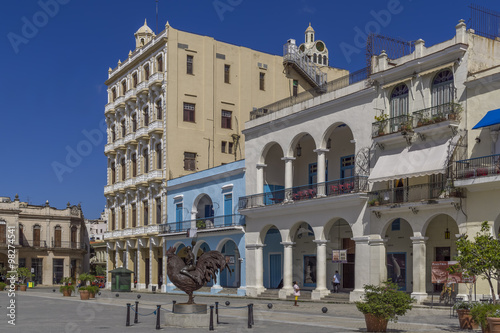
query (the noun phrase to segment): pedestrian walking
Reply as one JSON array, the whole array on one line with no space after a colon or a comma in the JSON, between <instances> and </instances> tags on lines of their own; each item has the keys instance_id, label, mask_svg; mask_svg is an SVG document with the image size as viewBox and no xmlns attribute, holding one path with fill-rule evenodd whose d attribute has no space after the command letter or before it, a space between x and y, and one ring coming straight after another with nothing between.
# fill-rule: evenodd
<instances>
[{"instance_id":1,"label":"pedestrian walking","mask_svg":"<svg viewBox=\"0 0 500 333\"><path fill-rule=\"evenodd\" d=\"M341 279L340 275L338 271L335 271L335 273L332 280L334 288L333 292L336 293L340 292L339 291L339 287Z\"/></svg>"},{"instance_id":2,"label":"pedestrian walking","mask_svg":"<svg viewBox=\"0 0 500 333\"><path fill-rule=\"evenodd\" d=\"M293 281L293 285L295 300L294 306L298 306L297 302L298 300L299 295L300 297L300 289L296 281Z\"/></svg>"}]
</instances>

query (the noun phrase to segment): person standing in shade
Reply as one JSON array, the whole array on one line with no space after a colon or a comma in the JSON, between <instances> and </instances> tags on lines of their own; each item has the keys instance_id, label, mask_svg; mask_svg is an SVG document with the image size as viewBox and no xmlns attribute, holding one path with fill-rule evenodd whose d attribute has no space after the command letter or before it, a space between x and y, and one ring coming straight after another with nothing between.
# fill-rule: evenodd
<instances>
[{"instance_id":1,"label":"person standing in shade","mask_svg":"<svg viewBox=\"0 0 500 333\"><path fill-rule=\"evenodd\" d=\"M338 293L339 291L339 287L341 279L340 275L338 271L335 271L335 273L333 277L334 293Z\"/></svg>"},{"instance_id":2,"label":"person standing in shade","mask_svg":"<svg viewBox=\"0 0 500 333\"><path fill-rule=\"evenodd\" d=\"M295 300L294 306L298 306L297 302L298 300L299 295L300 297L300 289L296 281L293 281L293 285Z\"/></svg>"}]
</instances>

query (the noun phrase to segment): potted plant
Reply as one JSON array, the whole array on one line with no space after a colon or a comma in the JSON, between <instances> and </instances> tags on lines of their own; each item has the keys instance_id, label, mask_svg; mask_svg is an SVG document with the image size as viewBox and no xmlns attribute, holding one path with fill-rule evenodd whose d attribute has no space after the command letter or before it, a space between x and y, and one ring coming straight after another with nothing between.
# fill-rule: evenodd
<instances>
[{"instance_id":1,"label":"potted plant","mask_svg":"<svg viewBox=\"0 0 500 333\"><path fill-rule=\"evenodd\" d=\"M98 293L99 289L99 287L94 285L89 285L91 286L87 286L87 290L89 291L89 298L95 298L96 293Z\"/></svg>"},{"instance_id":2,"label":"potted plant","mask_svg":"<svg viewBox=\"0 0 500 333\"><path fill-rule=\"evenodd\" d=\"M448 115L448 119L451 120L461 121L461 113L463 110L463 108L461 104L457 103L451 103L451 111Z\"/></svg>"},{"instance_id":3,"label":"potted plant","mask_svg":"<svg viewBox=\"0 0 500 333\"><path fill-rule=\"evenodd\" d=\"M31 273L30 269L25 267L18 267L16 270L18 277L21 281L20 287L19 287L21 291L25 291L27 290L27 286L26 281L29 277L31 279L34 275L35 274Z\"/></svg>"},{"instance_id":4,"label":"potted plant","mask_svg":"<svg viewBox=\"0 0 500 333\"><path fill-rule=\"evenodd\" d=\"M388 280L378 286L374 285L365 285L364 287L365 293L363 297L363 301L355 302L357 309L365 315L365 320L367 327L367 331L374 332L386 332L387 328L387 324L389 320L397 322L398 316L404 315L407 311L412 309L412 304L415 300L414 298L402 291L398 290L397 285Z\"/></svg>"},{"instance_id":5,"label":"potted plant","mask_svg":"<svg viewBox=\"0 0 500 333\"><path fill-rule=\"evenodd\" d=\"M198 219L196 222L196 228L198 229L202 229L206 228L206 224L204 220L202 219Z\"/></svg>"},{"instance_id":6,"label":"potted plant","mask_svg":"<svg viewBox=\"0 0 500 333\"><path fill-rule=\"evenodd\" d=\"M89 288L85 286L78 288L80 295L80 299L83 300L88 300L90 296L89 290L86 288Z\"/></svg>"},{"instance_id":7,"label":"potted plant","mask_svg":"<svg viewBox=\"0 0 500 333\"><path fill-rule=\"evenodd\" d=\"M497 308L495 311L488 314L487 319L489 329L490 333L500 333L500 308Z\"/></svg>"},{"instance_id":8,"label":"potted plant","mask_svg":"<svg viewBox=\"0 0 500 333\"><path fill-rule=\"evenodd\" d=\"M480 325L483 332L488 333L490 332L487 318L500 308L500 305L493 304L487 303L477 303L471 308L470 313L474 321Z\"/></svg>"},{"instance_id":9,"label":"potted plant","mask_svg":"<svg viewBox=\"0 0 500 333\"><path fill-rule=\"evenodd\" d=\"M477 329L479 326L479 324L473 320L472 316L470 312L473 306L473 303L465 301L463 301L455 303L454 308L457 312L460 326L461 329Z\"/></svg>"},{"instance_id":10,"label":"potted plant","mask_svg":"<svg viewBox=\"0 0 500 333\"><path fill-rule=\"evenodd\" d=\"M72 292L74 292L75 288L74 282L74 278L70 277L64 277L61 281L62 286L60 288L60 292L63 293L63 296L67 296L67 297L71 296Z\"/></svg>"},{"instance_id":11,"label":"potted plant","mask_svg":"<svg viewBox=\"0 0 500 333\"><path fill-rule=\"evenodd\" d=\"M7 285L8 284L6 284L2 282L0 282L0 291L3 291Z\"/></svg>"},{"instance_id":12,"label":"potted plant","mask_svg":"<svg viewBox=\"0 0 500 333\"><path fill-rule=\"evenodd\" d=\"M385 133L385 129L388 118L389 120L389 115L384 113L379 114L381 115L377 115L373 118L376 120L376 123L375 123L378 127L378 135L384 135Z\"/></svg>"},{"instance_id":13,"label":"potted plant","mask_svg":"<svg viewBox=\"0 0 500 333\"><path fill-rule=\"evenodd\" d=\"M370 206L374 206L376 201L378 204L378 201L376 197L375 199L373 199L369 201L368 200L368 205Z\"/></svg>"}]
</instances>

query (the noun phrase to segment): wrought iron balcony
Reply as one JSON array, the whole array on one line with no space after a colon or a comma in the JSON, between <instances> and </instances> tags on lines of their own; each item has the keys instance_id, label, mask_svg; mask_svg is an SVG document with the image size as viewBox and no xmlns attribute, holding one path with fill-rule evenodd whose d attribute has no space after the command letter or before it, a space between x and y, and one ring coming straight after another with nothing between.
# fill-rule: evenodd
<instances>
[{"instance_id":1,"label":"wrought iron balcony","mask_svg":"<svg viewBox=\"0 0 500 333\"><path fill-rule=\"evenodd\" d=\"M184 232L192 228L196 228L199 230L214 229L231 227L236 226L245 226L245 216L237 214L233 215L229 215L199 218L195 220L190 220L175 222L168 223L159 225L160 227L160 232L165 233L171 233Z\"/></svg>"},{"instance_id":2,"label":"wrought iron balcony","mask_svg":"<svg viewBox=\"0 0 500 333\"><path fill-rule=\"evenodd\" d=\"M447 187L447 181L442 182L428 183L417 185L399 187L391 189L378 190L369 192L369 200L368 202L370 206L377 205L398 204L403 203L416 202L454 197L463 197L464 193L458 188L453 188Z\"/></svg>"},{"instance_id":3,"label":"wrought iron balcony","mask_svg":"<svg viewBox=\"0 0 500 333\"><path fill-rule=\"evenodd\" d=\"M402 115L396 117L385 119L372 123L372 138L380 137L387 134L391 134L401 132L412 131L413 127L413 116L407 115Z\"/></svg>"},{"instance_id":4,"label":"wrought iron balcony","mask_svg":"<svg viewBox=\"0 0 500 333\"><path fill-rule=\"evenodd\" d=\"M494 155L485 156L464 160L456 161L454 167L454 172L453 172L455 179L466 179L489 176L500 176L500 154L496 154Z\"/></svg>"},{"instance_id":5,"label":"wrought iron balcony","mask_svg":"<svg viewBox=\"0 0 500 333\"><path fill-rule=\"evenodd\" d=\"M336 196L354 193L364 192L368 189L366 176L355 176L346 178L334 180L326 182L301 186L247 196L239 198L239 209L245 209L287 203L318 198Z\"/></svg>"},{"instance_id":6,"label":"wrought iron balcony","mask_svg":"<svg viewBox=\"0 0 500 333\"><path fill-rule=\"evenodd\" d=\"M462 108L460 104L454 103L448 103L439 105L413 112L414 127L420 127L437 123L442 122L448 120L459 121Z\"/></svg>"}]
</instances>

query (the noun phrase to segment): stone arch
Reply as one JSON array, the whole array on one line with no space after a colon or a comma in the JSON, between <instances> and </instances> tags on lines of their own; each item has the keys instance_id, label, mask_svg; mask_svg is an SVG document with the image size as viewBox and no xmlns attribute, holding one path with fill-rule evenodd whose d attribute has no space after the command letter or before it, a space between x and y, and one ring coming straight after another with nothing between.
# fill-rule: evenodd
<instances>
[{"instance_id":1,"label":"stone arch","mask_svg":"<svg viewBox=\"0 0 500 333\"><path fill-rule=\"evenodd\" d=\"M293 137L288 146L284 151L286 157L296 157L296 149L298 144L305 138L311 137L310 138L313 143L314 149L316 149L317 145L316 141L312 135L310 133L306 132L300 132Z\"/></svg>"},{"instance_id":2,"label":"stone arch","mask_svg":"<svg viewBox=\"0 0 500 333\"><path fill-rule=\"evenodd\" d=\"M234 240L228 237L224 237L216 246L216 250L220 252L225 256L228 267L220 273L220 280L219 282L222 287L240 287L241 283L241 268L239 264L241 255L238 245Z\"/></svg>"},{"instance_id":3,"label":"stone arch","mask_svg":"<svg viewBox=\"0 0 500 333\"><path fill-rule=\"evenodd\" d=\"M266 157L269 152L275 145L280 149L283 156L284 156L284 150L280 143L279 143L275 141L270 141L272 142L267 143L262 150L259 157L258 163L263 164L266 162Z\"/></svg>"}]
</instances>

